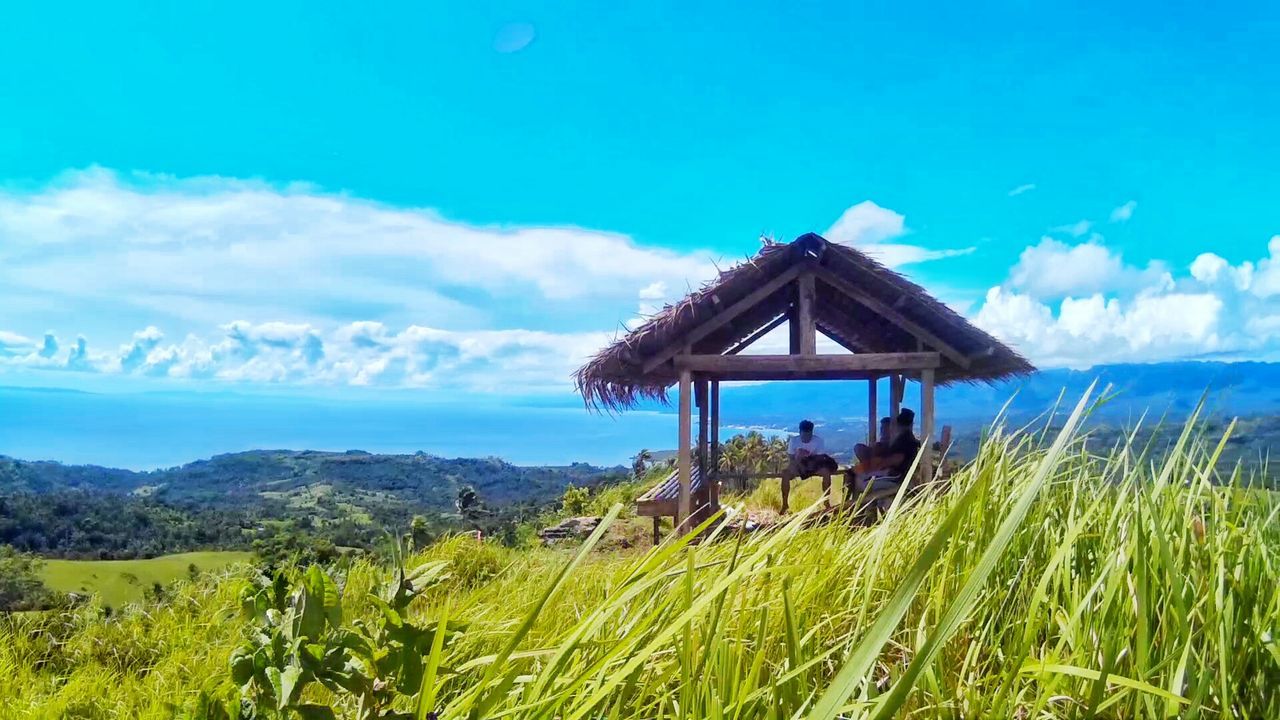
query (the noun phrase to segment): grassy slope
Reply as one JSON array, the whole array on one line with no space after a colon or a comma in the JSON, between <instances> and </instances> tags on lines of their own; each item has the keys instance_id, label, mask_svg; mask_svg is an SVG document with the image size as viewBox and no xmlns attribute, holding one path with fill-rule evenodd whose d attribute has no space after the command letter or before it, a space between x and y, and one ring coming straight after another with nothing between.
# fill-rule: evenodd
<instances>
[{"instance_id":1,"label":"grassy slope","mask_svg":"<svg viewBox=\"0 0 1280 720\"><path fill-rule=\"evenodd\" d=\"M944 495L918 497L911 508L872 528L853 531L836 524L804 529L797 518L778 532L757 534L743 541L614 550L589 556L538 615L519 647L530 652L508 660L489 678L484 658L501 650L570 557L567 549L510 550L460 539L433 546L413 560L448 559L453 577L412 609L417 620L428 621L448 600L452 617L471 621L470 629L448 649L443 665L461 670L440 687L444 717L464 717L470 703L509 676L522 678L496 698L504 717L784 717L825 708L824 716L866 717L868 710L915 718L1024 717L1280 717L1280 653L1273 640L1280 617L1280 503L1275 494L1209 485L1215 439L1192 440L1163 466L1142 462L1140 447L1122 454L1077 438L1056 462L1021 439L996 437ZM87 608L64 617L24 617L0 622L0 678L0 717L170 717L167 703L186 704L203 687L230 698L225 659L246 629L233 610L246 573L231 570L216 582L180 583L169 603L104 621ZM345 611L354 618L374 615L366 594L386 579L386 569L359 561L343 573ZM1031 495L1039 468L1047 468L1047 486ZM1028 514L1009 529L1000 525L1024 510ZM566 652L555 667L546 666L556 649ZM321 691L307 700L336 702Z\"/></svg>"},{"instance_id":2,"label":"grassy slope","mask_svg":"<svg viewBox=\"0 0 1280 720\"><path fill-rule=\"evenodd\" d=\"M104 605L118 608L126 603L143 600L144 591L155 583L166 585L187 575L189 566L193 564L201 571L219 570L227 565L248 561L252 553L232 551L182 553L141 560L96 561L46 560L41 575L46 586L55 591L98 595Z\"/></svg>"}]
</instances>

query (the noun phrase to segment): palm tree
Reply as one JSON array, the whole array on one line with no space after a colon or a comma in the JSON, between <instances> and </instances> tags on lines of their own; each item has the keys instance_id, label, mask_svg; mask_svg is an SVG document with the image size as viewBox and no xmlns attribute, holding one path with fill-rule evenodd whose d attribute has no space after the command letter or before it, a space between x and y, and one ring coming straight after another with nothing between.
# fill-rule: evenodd
<instances>
[{"instance_id":1,"label":"palm tree","mask_svg":"<svg viewBox=\"0 0 1280 720\"><path fill-rule=\"evenodd\" d=\"M639 451L633 459L633 474L636 479L641 479L646 473L648 469L648 464L652 459L652 453L646 448Z\"/></svg>"},{"instance_id":2,"label":"palm tree","mask_svg":"<svg viewBox=\"0 0 1280 720\"><path fill-rule=\"evenodd\" d=\"M767 452L767 462L768 470L772 472L779 472L788 464L788 442L783 436L775 436L770 440Z\"/></svg>"},{"instance_id":3,"label":"palm tree","mask_svg":"<svg viewBox=\"0 0 1280 720\"><path fill-rule=\"evenodd\" d=\"M768 440L759 431L751 431L743 435L737 435L721 445L719 468L724 471L756 473L775 470L785 462L786 448L785 441Z\"/></svg>"}]
</instances>

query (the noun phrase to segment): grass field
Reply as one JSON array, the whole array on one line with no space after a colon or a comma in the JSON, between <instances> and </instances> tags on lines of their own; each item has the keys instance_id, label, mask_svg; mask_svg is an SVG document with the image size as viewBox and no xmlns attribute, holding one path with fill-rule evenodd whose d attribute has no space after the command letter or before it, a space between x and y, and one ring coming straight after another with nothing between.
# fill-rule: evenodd
<instances>
[{"instance_id":1,"label":"grass field","mask_svg":"<svg viewBox=\"0 0 1280 720\"><path fill-rule=\"evenodd\" d=\"M117 608L127 603L141 601L145 590L155 583L165 585L188 575L189 566L194 565L201 571L217 570L232 564L247 561L251 556L250 552L227 551L213 551L176 554L141 560L80 561L51 559L46 561L41 574L44 585L57 592L70 592L84 594L97 594L101 599L102 604Z\"/></svg>"},{"instance_id":2,"label":"grass field","mask_svg":"<svg viewBox=\"0 0 1280 720\"><path fill-rule=\"evenodd\" d=\"M242 567L174 585L166 599L105 616L93 607L0 619L0 718L171 718L189 708L199 719L237 717L241 696L229 660L239 644L273 633L285 641L262 647L262 674L282 689L286 679L310 715L269 702L271 686L255 680L256 718L417 716L584 720L590 718L882 720L980 718L1280 718L1280 496L1257 488L1238 466L1218 463L1228 438L1207 435L1192 422L1171 448L1098 442L1069 421L1063 431L993 429L975 459L942 485L903 499L870 528L810 522L812 510L798 512L769 532L711 538L695 544L670 533L660 547L603 548L604 526L582 548L509 548L460 537L422 549L406 564L442 567L443 576L399 613L386 604L405 583L384 561L358 557L330 569L333 590L299 603L253 624L237 612L252 572ZM378 676L385 702L348 690L357 672L390 673L385 663L342 659L350 651L383 658L409 630L443 623L460 630L446 643L432 642L410 683ZM308 673L334 656L341 673L319 684ZM736 500L749 507L775 502L767 487ZM202 693L233 713L200 711ZM388 628L367 644L353 639L370 628ZM297 631L308 644L287 641Z\"/></svg>"}]
</instances>

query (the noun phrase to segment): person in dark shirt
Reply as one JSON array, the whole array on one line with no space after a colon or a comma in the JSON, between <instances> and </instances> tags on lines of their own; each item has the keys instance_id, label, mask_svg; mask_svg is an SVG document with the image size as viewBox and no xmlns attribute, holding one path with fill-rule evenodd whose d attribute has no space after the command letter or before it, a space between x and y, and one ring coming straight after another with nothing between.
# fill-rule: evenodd
<instances>
[{"instance_id":1,"label":"person in dark shirt","mask_svg":"<svg viewBox=\"0 0 1280 720\"><path fill-rule=\"evenodd\" d=\"M852 493L847 493L847 497L852 497L867 491L878 491L884 489L895 489L900 486L909 473L919 451L921 444L913 433L914 411L903 408L894 422L894 432L883 451L859 464L868 467L869 471L846 473L846 488L852 488ZM866 446L861 446L865 454ZM864 460L863 456L859 456L859 460Z\"/></svg>"},{"instance_id":2,"label":"person in dark shirt","mask_svg":"<svg viewBox=\"0 0 1280 720\"><path fill-rule=\"evenodd\" d=\"M896 434L890 442L886 455L881 459L880 467L888 471L888 474L900 480L906 477L912 466L921 447L920 441L914 434L913 425L915 416L913 411L907 408L902 408L896 420Z\"/></svg>"}]
</instances>

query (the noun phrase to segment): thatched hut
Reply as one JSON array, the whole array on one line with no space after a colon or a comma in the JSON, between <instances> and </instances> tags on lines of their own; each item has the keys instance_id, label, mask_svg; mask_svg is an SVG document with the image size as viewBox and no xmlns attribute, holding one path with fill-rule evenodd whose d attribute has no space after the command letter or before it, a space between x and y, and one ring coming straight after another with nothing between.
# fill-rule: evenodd
<instances>
[{"instance_id":1,"label":"thatched hut","mask_svg":"<svg viewBox=\"0 0 1280 720\"><path fill-rule=\"evenodd\" d=\"M869 439L875 440L877 410L876 381L890 377L892 410L896 413L907 379L921 383L921 438L926 449L934 432L934 387L959 382L991 382L1034 371L1030 362L931 296L924 289L858 251L809 232L790 243L767 243L755 257L721 273L716 280L663 310L598 353L576 373L577 386L589 407L618 411L633 407L644 399L666 400L669 387L677 386L680 423L678 469L669 480L652 491L646 514L672 514L682 523L690 517L695 494L701 506L717 507L714 458L719 444L719 385L721 381L834 379L870 382ZM784 355L741 354L743 350L785 323L789 325L789 353ZM817 354L818 333L850 352L846 354ZM696 403L700 413L697 452L693 451L691 408ZM927 450L920 463L926 477L932 472Z\"/></svg>"}]
</instances>

